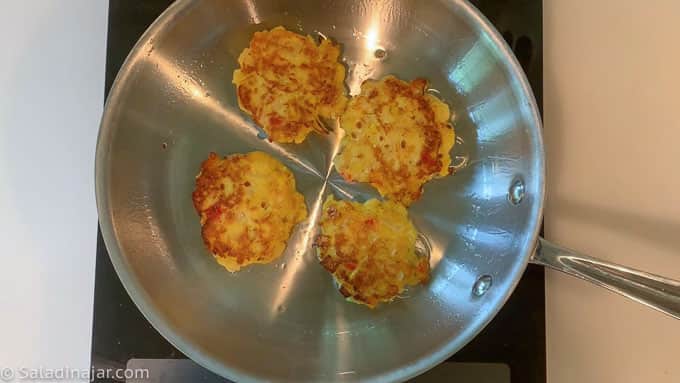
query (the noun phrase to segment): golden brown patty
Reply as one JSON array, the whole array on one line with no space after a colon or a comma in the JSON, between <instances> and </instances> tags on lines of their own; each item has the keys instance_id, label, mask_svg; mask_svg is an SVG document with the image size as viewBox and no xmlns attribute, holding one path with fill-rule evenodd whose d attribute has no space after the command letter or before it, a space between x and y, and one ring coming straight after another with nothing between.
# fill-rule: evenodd
<instances>
[{"instance_id":1,"label":"golden brown patty","mask_svg":"<svg viewBox=\"0 0 680 383\"><path fill-rule=\"evenodd\" d=\"M427 82L421 78L408 83L391 76L387 76L379 81L369 80L362 84L360 95L352 98L341 118L341 125L346 134L341 145L341 151L335 161L336 169L346 180L371 183L383 196L407 206L420 197L423 184L435 177L447 175L451 160L449 154L455 139L453 127L449 124L450 114L448 106L433 95L426 93Z\"/></svg>"},{"instance_id":2,"label":"golden brown patty","mask_svg":"<svg viewBox=\"0 0 680 383\"><path fill-rule=\"evenodd\" d=\"M363 204L354 202L336 200L330 195L324 203L320 224L321 232L316 241L319 256L322 266L331 273L340 287L340 292L350 300L374 308L379 302L389 302L399 295L407 285L415 285L429 280L429 263L426 258L417 256L415 251L416 239L416 230L410 221L406 210L402 205L389 201L370 200Z\"/></svg>"},{"instance_id":3,"label":"golden brown patty","mask_svg":"<svg viewBox=\"0 0 680 383\"><path fill-rule=\"evenodd\" d=\"M238 59L240 66L233 74L233 82L236 86L239 106L247 113L268 133L271 140L283 143L301 143L313 129L322 129L318 117L332 118L340 115L346 103L344 88L345 68L337 61L340 53L339 46L328 40L323 40L318 46L310 36L304 36L288 31L281 26L268 31L255 32L249 46L241 54Z\"/></svg>"},{"instance_id":4,"label":"golden brown patty","mask_svg":"<svg viewBox=\"0 0 680 383\"><path fill-rule=\"evenodd\" d=\"M246 154L236 154L220 159L214 152L202 163L200 172L196 179L196 187L192 197L195 209L199 213L202 227L202 235L204 242L220 264L230 271L238 271L241 267L256 263L268 263L281 255L294 226L306 218L307 212L303 196L296 189L294 176L284 165L269 155L262 152L253 152Z\"/></svg>"}]
</instances>

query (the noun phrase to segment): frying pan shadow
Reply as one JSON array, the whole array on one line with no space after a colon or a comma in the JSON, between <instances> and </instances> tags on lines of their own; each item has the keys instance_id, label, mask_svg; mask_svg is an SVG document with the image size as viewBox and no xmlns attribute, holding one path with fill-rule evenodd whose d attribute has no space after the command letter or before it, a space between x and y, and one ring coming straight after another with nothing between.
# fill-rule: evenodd
<instances>
[{"instance_id":1,"label":"frying pan shadow","mask_svg":"<svg viewBox=\"0 0 680 383\"><path fill-rule=\"evenodd\" d=\"M680 220L665 219L608 208L600 205L590 204L558 197L549 204L551 214L563 218L596 225L625 235L629 237L634 237L658 246L662 246L675 254L680 247Z\"/></svg>"},{"instance_id":2,"label":"frying pan shadow","mask_svg":"<svg viewBox=\"0 0 680 383\"><path fill-rule=\"evenodd\" d=\"M560 217L606 228L611 231L635 237L675 253L680 249L680 220L656 217L613 209L603 206L570 199L555 193L554 198L552 194L546 201L546 211L547 223L546 228L549 232L550 228L549 223L552 216ZM545 103L546 128L545 135L546 147L549 151L550 171L548 175L547 185L558 185L558 175L563 173L565 165L569 159L564 146L566 129L550 129L559 126L566 127L564 113L560 96L559 87L553 86L544 86L545 100L553 100ZM558 84L556 72L548 70L545 74L545 84Z\"/></svg>"}]
</instances>

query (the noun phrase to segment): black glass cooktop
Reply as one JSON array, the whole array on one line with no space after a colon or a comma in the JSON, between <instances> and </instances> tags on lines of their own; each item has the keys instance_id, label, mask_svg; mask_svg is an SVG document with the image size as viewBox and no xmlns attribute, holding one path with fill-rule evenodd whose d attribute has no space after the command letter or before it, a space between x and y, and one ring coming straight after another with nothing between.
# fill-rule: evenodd
<instances>
[{"instance_id":1,"label":"black glass cooktop","mask_svg":"<svg viewBox=\"0 0 680 383\"><path fill-rule=\"evenodd\" d=\"M518 286L504 307L488 326L471 342L441 366L416 381L429 382L448 381L484 383L489 382L537 383L546 381L544 282L544 270L530 264ZM92 355L93 366L119 368L127 365L150 369L150 378L144 382L202 381L207 382L225 382L185 359L184 355L165 340L146 320L128 296L112 266L100 233L97 246ZM472 2L489 18L513 49L528 77L542 112L542 0L478 0ZM110 0L106 68L106 94L127 54L141 35L172 1L166 0Z\"/></svg>"}]
</instances>

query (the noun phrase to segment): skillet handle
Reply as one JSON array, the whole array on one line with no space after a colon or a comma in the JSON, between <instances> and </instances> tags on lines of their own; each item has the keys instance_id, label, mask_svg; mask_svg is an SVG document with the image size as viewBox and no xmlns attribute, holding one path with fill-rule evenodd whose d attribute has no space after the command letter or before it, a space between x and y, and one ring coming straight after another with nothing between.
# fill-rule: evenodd
<instances>
[{"instance_id":1,"label":"skillet handle","mask_svg":"<svg viewBox=\"0 0 680 383\"><path fill-rule=\"evenodd\" d=\"M680 320L680 282L620 265L599 260L559 246L539 237L536 249L530 260L530 262L548 267L588 281L622 295Z\"/></svg>"}]
</instances>

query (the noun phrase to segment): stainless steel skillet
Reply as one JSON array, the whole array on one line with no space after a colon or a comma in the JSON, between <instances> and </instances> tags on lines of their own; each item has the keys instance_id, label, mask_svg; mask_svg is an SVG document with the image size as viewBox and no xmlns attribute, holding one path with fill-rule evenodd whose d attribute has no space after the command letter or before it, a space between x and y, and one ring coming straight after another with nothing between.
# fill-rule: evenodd
<instances>
[{"instance_id":1,"label":"stainless steel skillet","mask_svg":"<svg viewBox=\"0 0 680 383\"><path fill-rule=\"evenodd\" d=\"M676 282L599 262L560 249L538 238L544 193L544 160L537 106L513 55L484 17L465 1L225 1L180 1L168 9L143 36L123 66L112 89L102 121L96 159L96 189L102 231L115 268L131 296L152 324L180 350L211 370L238 381L402 381L435 365L466 344L495 314L511 292L530 259L586 277L677 317L680 312L680 285ZM312 211L327 194L364 199L376 195L369 187L344 183L330 168L338 135L314 135L302 145L274 145L258 137L257 127L238 109L231 80L237 57L255 31L278 25L310 34L319 33L341 42L349 71L348 88L353 91L365 79L392 73L402 78L426 77L457 114L453 122L461 139L452 152L460 166L456 175L427 184L422 200L409 210L422 236L421 245L430 253L433 270L432 281L426 286L410 290L408 298L371 310L343 301L310 249L315 227L313 218L296 231L284 256L274 265L256 266L232 275L220 268L204 250L190 196L198 166L211 150L223 154L261 149L275 155L294 171L298 185Z\"/></svg>"}]
</instances>

